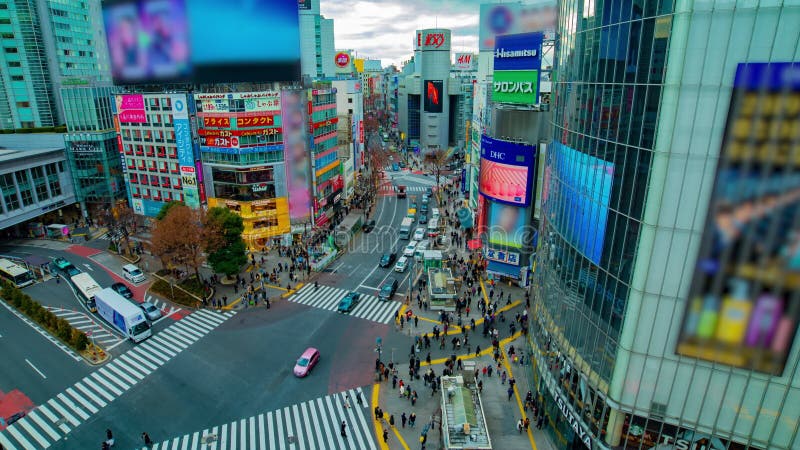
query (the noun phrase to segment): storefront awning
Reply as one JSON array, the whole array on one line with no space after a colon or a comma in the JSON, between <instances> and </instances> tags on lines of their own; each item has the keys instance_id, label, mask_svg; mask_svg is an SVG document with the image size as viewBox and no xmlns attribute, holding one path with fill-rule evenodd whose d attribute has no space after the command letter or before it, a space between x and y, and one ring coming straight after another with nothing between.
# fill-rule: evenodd
<instances>
[{"instance_id":1,"label":"storefront awning","mask_svg":"<svg viewBox=\"0 0 800 450\"><path fill-rule=\"evenodd\" d=\"M462 208L457 212L457 216L460 222L461 227L465 229L469 229L473 227L473 215L471 211L467 208Z\"/></svg>"},{"instance_id":2,"label":"storefront awning","mask_svg":"<svg viewBox=\"0 0 800 450\"><path fill-rule=\"evenodd\" d=\"M515 279L520 279L520 267L518 266L506 264L495 261L488 261L487 271L503 276L506 276Z\"/></svg>"}]
</instances>

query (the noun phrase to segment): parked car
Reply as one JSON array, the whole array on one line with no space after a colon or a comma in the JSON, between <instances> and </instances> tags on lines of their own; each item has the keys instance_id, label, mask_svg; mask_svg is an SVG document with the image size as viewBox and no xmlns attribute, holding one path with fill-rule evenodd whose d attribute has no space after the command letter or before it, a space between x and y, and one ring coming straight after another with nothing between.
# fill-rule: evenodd
<instances>
[{"instance_id":1,"label":"parked car","mask_svg":"<svg viewBox=\"0 0 800 450\"><path fill-rule=\"evenodd\" d=\"M376 223L374 219L370 219L362 226L362 229L366 234L374 229Z\"/></svg>"},{"instance_id":2,"label":"parked car","mask_svg":"<svg viewBox=\"0 0 800 450\"><path fill-rule=\"evenodd\" d=\"M315 348L309 346L303 353L297 361L293 370L294 375L298 377L303 377L307 376L318 362L320 358L320 352Z\"/></svg>"},{"instance_id":3,"label":"parked car","mask_svg":"<svg viewBox=\"0 0 800 450\"><path fill-rule=\"evenodd\" d=\"M413 237L414 240L418 241L422 240L425 236L425 229L422 227L418 227L415 231Z\"/></svg>"},{"instance_id":4,"label":"parked car","mask_svg":"<svg viewBox=\"0 0 800 450\"><path fill-rule=\"evenodd\" d=\"M150 302L143 302L138 306L144 311L147 318L152 321L159 319L162 315L161 311L157 308Z\"/></svg>"},{"instance_id":5,"label":"parked car","mask_svg":"<svg viewBox=\"0 0 800 450\"><path fill-rule=\"evenodd\" d=\"M381 287L379 294L379 299L383 301L389 301L393 297L397 290L399 283L397 279L392 278L392 279L386 281Z\"/></svg>"},{"instance_id":6,"label":"parked car","mask_svg":"<svg viewBox=\"0 0 800 450\"><path fill-rule=\"evenodd\" d=\"M405 248L402 255L406 256L413 257L416 249L417 241L411 241Z\"/></svg>"},{"instance_id":7,"label":"parked car","mask_svg":"<svg viewBox=\"0 0 800 450\"><path fill-rule=\"evenodd\" d=\"M396 258L396 253L386 253L381 256L381 258L379 264L380 267L388 267L395 262Z\"/></svg>"},{"instance_id":8,"label":"parked car","mask_svg":"<svg viewBox=\"0 0 800 450\"><path fill-rule=\"evenodd\" d=\"M127 299L132 299L133 295L132 291L128 287L128 286L120 282L118 282L111 285L111 287L113 290Z\"/></svg>"},{"instance_id":9,"label":"parked car","mask_svg":"<svg viewBox=\"0 0 800 450\"><path fill-rule=\"evenodd\" d=\"M428 217L426 213L421 213L419 216L419 223L422 224L427 224L428 220Z\"/></svg>"},{"instance_id":10,"label":"parked car","mask_svg":"<svg viewBox=\"0 0 800 450\"><path fill-rule=\"evenodd\" d=\"M122 267L124 278L125 278L134 283L139 283L145 281L146 278L144 273L134 264L128 264Z\"/></svg>"},{"instance_id":11,"label":"parked car","mask_svg":"<svg viewBox=\"0 0 800 450\"><path fill-rule=\"evenodd\" d=\"M394 271L403 273L406 269L408 264L408 258L405 256L401 256L398 260L394 267Z\"/></svg>"},{"instance_id":12,"label":"parked car","mask_svg":"<svg viewBox=\"0 0 800 450\"><path fill-rule=\"evenodd\" d=\"M338 312L349 312L358 304L359 298L359 294L355 292L349 292L340 302L338 308Z\"/></svg>"}]
</instances>

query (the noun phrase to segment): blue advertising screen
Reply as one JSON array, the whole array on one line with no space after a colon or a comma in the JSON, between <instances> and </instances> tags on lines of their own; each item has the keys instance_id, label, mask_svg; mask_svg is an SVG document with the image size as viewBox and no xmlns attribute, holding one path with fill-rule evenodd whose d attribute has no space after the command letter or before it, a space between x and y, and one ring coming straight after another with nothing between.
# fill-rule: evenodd
<instances>
[{"instance_id":1,"label":"blue advertising screen","mask_svg":"<svg viewBox=\"0 0 800 450\"><path fill-rule=\"evenodd\" d=\"M105 0L103 4L103 13L111 63L112 75L116 84L187 82L199 83L295 81L300 79L300 48L298 4L296 0L143 0Z\"/></svg>"},{"instance_id":2,"label":"blue advertising screen","mask_svg":"<svg viewBox=\"0 0 800 450\"><path fill-rule=\"evenodd\" d=\"M550 219L569 242L588 258L596 264L600 263L607 223L614 172L614 164L578 151L555 141L552 146L551 161L545 172L545 183L546 187L542 200L548 203L547 209L556 215Z\"/></svg>"},{"instance_id":3,"label":"blue advertising screen","mask_svg":"<svg viewBox=\"0 0 800 450\"><path fill-rule=\"evenodd\" d=\"M543 34L539 32L534 32L530 33L525 33L497 36L496 40L494 58L494 71L507 70L535 70L539 71L541 67L541 51L543 38Z\"/></svg>"}]
</instances>

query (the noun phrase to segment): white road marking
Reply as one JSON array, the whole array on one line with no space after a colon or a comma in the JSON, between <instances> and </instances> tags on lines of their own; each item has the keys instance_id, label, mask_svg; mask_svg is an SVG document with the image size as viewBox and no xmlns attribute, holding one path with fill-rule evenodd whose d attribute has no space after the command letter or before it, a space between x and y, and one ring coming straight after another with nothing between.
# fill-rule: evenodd
<instances>
[{"instance_id":1,"label":"white road marking","mask_svg":"<svg viewBox=\"0 0 800 450\"><path fill-rule=\"evenodd\" d=\"M30 365L41 377L42 375L42 378L47 379L47 376L43 373L32 363L26 358L25 360L29 366Z\"/></svg>"}]
</instances>

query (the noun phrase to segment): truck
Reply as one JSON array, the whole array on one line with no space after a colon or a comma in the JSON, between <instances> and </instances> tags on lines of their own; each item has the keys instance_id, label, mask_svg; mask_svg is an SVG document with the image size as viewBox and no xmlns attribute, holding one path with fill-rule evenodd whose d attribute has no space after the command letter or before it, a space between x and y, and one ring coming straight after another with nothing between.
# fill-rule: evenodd
<instances>
[{"instance_id":1,"label":"truck","mask_svg":"<svg viewBox=\"0 0 800 450\"><path fill-rule=\"evenodd\" d=\"M399 234L400 238L405 240L409 240L411 235L411 228L415 220L409 217L405 217L401 222Z\"/></svg>"},{"instance_id":2,"label":"truck","mask_svg":"<svg viewBox=\"0 0 800 450\"><path fill-rule=\"evenodd\" d=\"M397 198L406 198L407 194L406 193L406 186L404 185L397 185Z\"/></svg>"},{"instance_id":3,"label":"truck","mask_svg":"<svg viewBox=\"0 0 800 450\"><path fill-rule=\"evenodd\" d=\"M98 314L112 326L134 342L139 342L151 336L152 334L151 327L142 310L109 287L102 290L95 294L95 301Z\"/></svg>"},{"instance_id":4,"label":"truck","mask_svg":"<svg viewBox=\"0 0 800 450\"><path fill-rule=\"evenodd\" d=\"M90 274L82 272L69 278L77 291L77 294L80 299L91 312L96 312L95 295L102 290L99 284L92 278Z\"/></svg>"}]
</instances>

